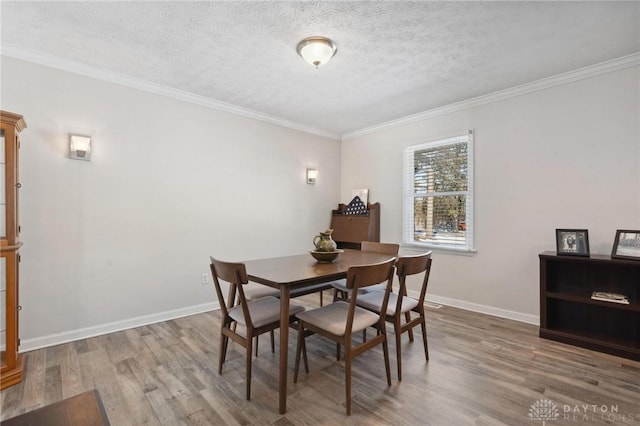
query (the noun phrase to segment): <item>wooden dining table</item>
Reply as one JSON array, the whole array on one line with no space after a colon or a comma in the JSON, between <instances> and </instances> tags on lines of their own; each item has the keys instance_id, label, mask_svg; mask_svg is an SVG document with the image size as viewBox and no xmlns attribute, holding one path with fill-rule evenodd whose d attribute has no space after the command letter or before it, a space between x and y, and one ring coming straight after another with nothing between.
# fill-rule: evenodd
<instances>
[{"instance_id":1,"label":"wooden dining table","mask_svg":"<svg viewBox=\"0 0 640 426\"><path fill-rule=\"evenodd\" d=\"M349 267L376 263L385 261L393 257L385 254L346 249L331 263L319 263L309 253L289 256L252 260L244 262L249 280L278 289L280 293L280 340L279 381L279 414L286 414L288 358L289 322L289 312L290 290L302 288L345 278Z\"/></svg>"}]
</instances>

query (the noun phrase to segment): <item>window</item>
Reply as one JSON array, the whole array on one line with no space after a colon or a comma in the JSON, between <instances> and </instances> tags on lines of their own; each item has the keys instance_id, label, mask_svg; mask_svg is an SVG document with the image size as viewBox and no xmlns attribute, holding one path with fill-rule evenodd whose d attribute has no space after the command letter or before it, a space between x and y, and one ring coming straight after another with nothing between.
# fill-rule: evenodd
<instances>
[{"instance_id":1,"label":"window","mask_svg":"<svg viewBox=\"0 0 640 426\"><path fill-rule=\"evenodd\" d=\"M403 243L421 245L437 248L465 251L474 251L473 235L473 135L471 131L464 135L408 147L403 150Z\"/></svg>"}]
</instances>

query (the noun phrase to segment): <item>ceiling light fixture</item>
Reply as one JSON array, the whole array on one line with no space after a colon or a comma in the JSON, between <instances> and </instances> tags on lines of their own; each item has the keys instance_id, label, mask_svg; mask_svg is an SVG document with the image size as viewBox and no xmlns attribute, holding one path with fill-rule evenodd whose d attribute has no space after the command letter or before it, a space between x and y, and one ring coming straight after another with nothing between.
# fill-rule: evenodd
<instances>
[{"instance_id":1,"label":"ceiling light fixture","mask_svg":"<svg viewBox=\"0 0 640 426\"><path fill-rule=\"evenodd\" d=\"M302 39L297 46L297 51L300 56L315 67L316 69L330 60L334 56L337 51L337 46L333 41L325 37L319 36L315 36Z\"/></svg>"}]
</instances>

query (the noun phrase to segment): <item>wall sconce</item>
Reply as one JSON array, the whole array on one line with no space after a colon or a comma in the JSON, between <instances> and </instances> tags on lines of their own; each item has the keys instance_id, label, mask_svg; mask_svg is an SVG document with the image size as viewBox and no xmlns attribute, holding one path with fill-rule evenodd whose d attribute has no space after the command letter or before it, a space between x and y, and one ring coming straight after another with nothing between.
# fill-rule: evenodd
<instances>
[{"instance_id":1,"label":"wall sconce","mask_svg":"<svg viewBox=\"0 0 640 426\"><path fill-rule=\"evenodd\" d=\"M70 135L69 140L69 158L72 159L83 160L90 161L91 151L91 138L87 136L75 135Z\"/></svg>"},{"instance_id":2,"label":"wall sconce","mask_svg":"<svg viewBox=\"0 0 640 426\"><path fill-rule=\"evenodd\" d=\"M307 168L306 172L307 180L307 184L315 184L318 175L318 171L317 169Z\"/></svg>"}]
</instances>

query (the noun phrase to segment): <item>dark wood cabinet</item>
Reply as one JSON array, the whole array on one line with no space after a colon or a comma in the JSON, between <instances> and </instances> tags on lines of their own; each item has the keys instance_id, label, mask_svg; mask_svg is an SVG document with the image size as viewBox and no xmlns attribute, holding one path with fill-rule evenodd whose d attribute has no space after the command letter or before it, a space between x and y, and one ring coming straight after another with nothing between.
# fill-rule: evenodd
<instances>
[{"instance_id":1,"label":"dark wood cabinet","mask_svg":"<svg viewBox=\"0 0 640 426\"><path fill-rule=\"evenodd\" d=\"M18 192L20 185L18 178L18 165L19 133L27 126L21 115L0 111L0 176L5 180L0 187L0 297L1 301L0 324L0 389L19 383L22 379L24 361L18 350L19 342L18 332L19 306L19 250L22 245L19 241L20 227L18 223Z\"/></svg>"},{"instance_id":2,"label":"dark wood cabinet","mask_svg":"<svg viewBox=\"0 0 640 426\"><path fill-rule=\"evenodd\" d=\"M545 252L540 254L540 337L546 338L607 353L640 361L640 261L617 259L604 255L593 255L589 257L559 256L554 252ZM630 303L626 304L591 299L593 292L605 292L625 295Z\"/></svg>"},{"instance_id":3,"label":"dark wood cabinet","mask_svg":"<svg viewBox=\"0 0 640 426\"><path fill-rule=\"evenodd\" d=\"M367 241L380 242L380 203L367 204L368 213L355 215L347 214L343 213L347 206L341 203L336 210L332 210L331 227L333 230L332 237L340 249L360 249L361 241Z\"/></svg>"}]
</instances>

